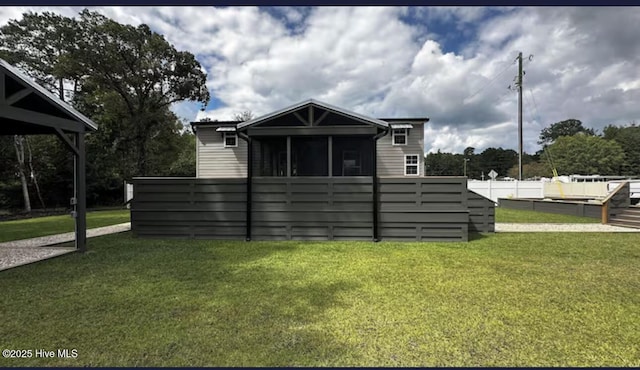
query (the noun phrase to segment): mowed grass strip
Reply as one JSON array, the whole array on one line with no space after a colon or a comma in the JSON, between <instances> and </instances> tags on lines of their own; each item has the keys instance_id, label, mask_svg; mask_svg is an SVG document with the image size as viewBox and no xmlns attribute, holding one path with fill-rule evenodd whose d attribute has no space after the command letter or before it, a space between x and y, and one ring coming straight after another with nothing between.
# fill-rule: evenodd
<instances>
[{"instance_id":1,"label":"mowed grass strip","mask_svg":"<svg viewBox=\"0 0 640 370\"><path fill-rule=\"evenodd\" d=\"M74 231L75 220L69 215L60 215L56 216L50 216L0 222L0 242L24 239L43 236L70 232ZM127 208L122 210L96 211L87 213L87 228L93 228L107 226L131 221L130 220L130 212Z\"/></svg>"},{"instance_id":2,"label":"mowed grass strip","mask_svg":"<svg viewBox=\"0 0 640 370\"><path fill-rule=\"evenodd\" d=\"M526 210L508 209L509 208L495 207L495 222L500 223L600 223L600 220L595 218L577 216L533 211Z\"/></svg>"},{"instance_id":3,"label":"mowed grass strip","mask_svg":"<svg viewBox=\"0 0 640 370\"><path fill-rule=\"evenodd\" d=\"M0 330L3 349L78 349L77 359L0 358L0 366L640 366L640 238L634 234L589 234L588 238L574 234L549 233L539 234L508 233L474 237L469 243L273 242L180 241L135 239L128 233L90 239L88 253L73 254L0 273Z\"/></svg>"}]
</instances>

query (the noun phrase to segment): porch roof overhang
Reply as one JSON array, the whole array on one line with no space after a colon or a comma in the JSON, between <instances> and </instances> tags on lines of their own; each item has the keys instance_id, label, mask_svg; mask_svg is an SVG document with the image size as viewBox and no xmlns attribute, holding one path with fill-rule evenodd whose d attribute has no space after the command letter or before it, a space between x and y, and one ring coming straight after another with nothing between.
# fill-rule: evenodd
<instances>
[{"instance_id":1,"label":"porch roof overhang","mask_svg":"<svg viewBox=\"0 0 640 370\"><path fill-rule=\"evenodd\" d=\"M363 115L313 99L309 99L292 105L254 119L238 124L238 131L244 131L251 127L257 126L261 123L296 111L309 106L317 107L326 111L347 117L360 122L387 130L390 125L385 121Z\"/></svg>"},{"instance_id":2,"label":"porch roof overhang","mask_svg":"<svg viewBox=\"0 0 640 370\"><path fill-rule=\"evenodd\" d=\"M0 58L0 135L58 134L60 130L67 133L81 133L97 130L98 126L92 120L85 116L41 86L16 68Z\"/></svg>"}]
</instances>

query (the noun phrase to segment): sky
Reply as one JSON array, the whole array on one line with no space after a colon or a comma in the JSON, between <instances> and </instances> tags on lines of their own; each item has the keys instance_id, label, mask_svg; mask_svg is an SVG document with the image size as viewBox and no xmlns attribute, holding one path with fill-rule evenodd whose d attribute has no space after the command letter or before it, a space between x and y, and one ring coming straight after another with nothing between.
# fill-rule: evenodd
<instances>
[{"instance_id":1,"label":"sky","mask_svg":"<svg viewBox=\"0 0 640 370\"><path fill-rule=\"evenodd\" d=\"M219 120L233 119L234 114L249 110L257 117L310 98L373 117L430 117L425 127L425 151L461 152L467 147L474 147L477 154L490 146L518 150L518 96L514 83L518 70L516 58L521 51L524 57L523 110L524 152L533 153L540 149L537 141L541 130L553 123L572 118L599 132L608 124L625 125L640 119L640 7L347 7L96 7L90 8L122 23L136 25L144 23L163 36L178 49L193 53L207 73L212 100L205 111L199 111L200 105L187 102L174 105L173 111L189 122L206 117ZM76 17L81 7L0 7L0 26L10 19L19 19L24 11L50 11Z\"/></svg>"}]
</instances>

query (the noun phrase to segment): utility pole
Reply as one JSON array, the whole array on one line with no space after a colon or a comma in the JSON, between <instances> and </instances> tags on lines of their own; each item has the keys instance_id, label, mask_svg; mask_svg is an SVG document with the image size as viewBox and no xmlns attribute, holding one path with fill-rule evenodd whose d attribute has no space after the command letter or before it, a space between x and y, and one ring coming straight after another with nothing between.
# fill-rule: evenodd
<instances>
[{"instance_id":1,"label":"utility pole","mask_svg":"<svg viewBox=\"0 0 640 370\"><path fill-rule=\"evenodd\" d=\"M522 52L520 52L518 56L519 65L518 68L518 84L517 82L519 96L518 105L518 124L519 146L519 163L518 180L521 181L522 180L523 166L522 162L523 150L523 126L522 122L523 112L523 104L522 100L523 96L523 65Z\"/></svg>"},{"instance_id":2,"label":"utility pole","mask_svg":"<svg viewBox=\"0 0 640 370\"><path fill-rule=\"evenodd\" d=\"M463 164L463 174L466 178L467 174L467 163L469 160L468 158L464 158L463 161L464 161Z\"/></svg>"}]
</instances>

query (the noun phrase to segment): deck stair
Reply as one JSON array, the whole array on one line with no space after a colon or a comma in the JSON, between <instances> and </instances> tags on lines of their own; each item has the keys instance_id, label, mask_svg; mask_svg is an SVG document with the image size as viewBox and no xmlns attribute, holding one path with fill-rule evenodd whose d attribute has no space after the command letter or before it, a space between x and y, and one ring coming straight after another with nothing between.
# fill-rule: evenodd
<instances>
[{"instance_id":1,"label":"deck stair","mask_svg":"<svg viewBox=\"0 0 640 370\"><path fill-rule=\"evenodd\" d=\"M611 217L608 222L610 225L623 227L636 228L640 229L640 207L632 206L625 209L619 211L616 215Z\"/></svg>"}]
</instances>

